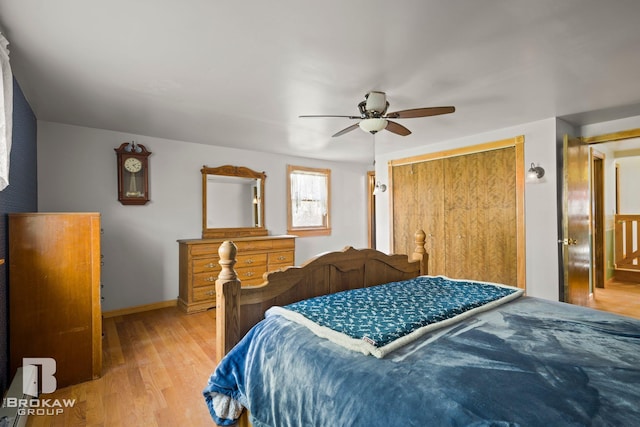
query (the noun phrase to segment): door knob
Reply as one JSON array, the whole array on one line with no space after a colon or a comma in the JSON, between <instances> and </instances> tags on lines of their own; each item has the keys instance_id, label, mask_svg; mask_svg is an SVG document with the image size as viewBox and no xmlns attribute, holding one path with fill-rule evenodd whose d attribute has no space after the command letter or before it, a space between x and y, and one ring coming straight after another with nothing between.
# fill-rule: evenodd
<instances>
[{"instance_id":1,"label":"door knob","mask_svg":"<svg viewBox=\"0 0 640 427\"><path fill-rule=\"evenodd\" d=\"M577 245L577 241L576 239L568 238L564 238L566 239L558 240L559 243L561 243L566 246L571 245Z\"/></svg>"}]
</instances>

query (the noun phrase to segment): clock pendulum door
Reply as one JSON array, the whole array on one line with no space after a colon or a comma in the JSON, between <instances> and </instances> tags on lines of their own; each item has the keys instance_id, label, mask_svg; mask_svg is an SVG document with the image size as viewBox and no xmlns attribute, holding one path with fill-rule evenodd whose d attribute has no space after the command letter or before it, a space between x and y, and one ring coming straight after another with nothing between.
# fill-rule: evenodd
<instances>
[{"instance_id":1,"label":"clock pendulum door","mask_svg":"<svg viewBox=\"0 0 640 427\"><path fill-rule=\"evenodd\" d=\"M137 185L137 173L140 172L142 173L143 167L142 162L138 158L130 157L125 160L123 165L124 169L130 173L128 190L125 195L128 197L142 197L145 195L139 191Z\"/></svg>"},{"instance_id":2,"label":"clock pendulum door","mask_svg":"<svg viewBox=\"0 0 640 427\"><path fill-rule=\"evenodd\" d=\"M139 191L137 189L136 176L136 172L130 172L130 177L129 188L126 194L127 197L141 197L144 195Z\"/></svg>"}]
</instances>

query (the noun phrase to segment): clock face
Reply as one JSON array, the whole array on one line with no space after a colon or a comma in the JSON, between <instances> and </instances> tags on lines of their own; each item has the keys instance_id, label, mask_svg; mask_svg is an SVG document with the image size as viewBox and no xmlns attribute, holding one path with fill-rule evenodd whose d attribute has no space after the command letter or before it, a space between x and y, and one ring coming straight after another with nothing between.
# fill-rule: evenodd
<instances>
[{"instance_id":1,"label":"clock face","mask_svg":"<svg viewBox=\"0 0 640 427\"><path fill-rule=\"evenodd\" d=\"M135 173L141 170L142 166L142 162L139 159L132 157L125 159L124 166L124 168L128 171L132 173Z\"/></svg>"}]
</instances>

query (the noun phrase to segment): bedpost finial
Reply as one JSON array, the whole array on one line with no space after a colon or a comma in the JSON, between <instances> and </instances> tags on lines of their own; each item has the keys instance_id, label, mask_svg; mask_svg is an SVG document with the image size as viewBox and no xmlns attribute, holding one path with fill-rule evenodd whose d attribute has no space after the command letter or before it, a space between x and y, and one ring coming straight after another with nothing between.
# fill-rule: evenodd
<instances>
[{"instance_id":1,"label":"bedpost finial","mask_svg":"<svg viewBox=\"0 0 640 427\"><path fill-rule=\"evenodd\" d=\"M416 247L414 251L414 252L421 253L426 253L425 247L424 246L426 242L426 234L423 230L419 229L421 230L416 231L415 235L414 235Z\"/></svg>"},{"instance_id":2,"label":"bedpost finial","mask_svg":"<svg viewBox=\"0 0 640 427\"><path fill-rule=\"evenodd\" d=\"M426 234L423 230L419 229L414 235L415 241L416 246L412 257L414 261L420 261L420 274L424 275L428 274L428 254L425 249L426 239Z\"/></svg>"},{"instance_id":3,"label":"bedpost finial","mask_svg":"<svg viewBox=\"0 0 640 427\"><path fill-rule=\"evenodd\" d=\"M236 261L237 247L233 242L229 241L225 241L219 246L218 253L220 258L219 263L221 267L221 271L218 277L219 280L233 280L237 279L237 274L234 268Z\"/></svg>"}]
</instances>

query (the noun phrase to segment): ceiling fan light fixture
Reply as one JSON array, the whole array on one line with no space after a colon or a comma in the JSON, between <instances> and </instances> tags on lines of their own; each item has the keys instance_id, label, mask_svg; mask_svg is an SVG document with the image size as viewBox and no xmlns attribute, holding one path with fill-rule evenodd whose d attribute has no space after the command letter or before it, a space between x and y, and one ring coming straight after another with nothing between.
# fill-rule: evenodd
<instances>
[{"instance_id":1,"label":"ceiling fan light fixture","mask_svg":"<svg viewBox=\"0 0 640 427\"><path fill-rule=\"evenodd\" d=\"M364 119L359 122L359 127L366 132L374 134L386 128L387 124L387 120L383 118L367 118L369 119Z\"/></svg>"}]
</instances>

